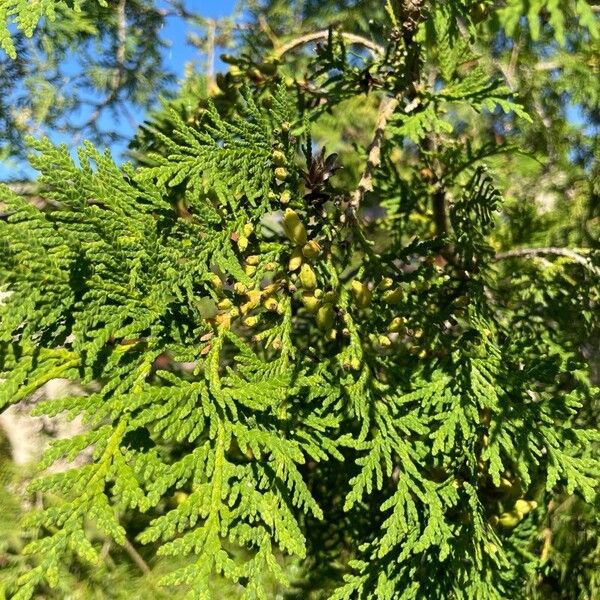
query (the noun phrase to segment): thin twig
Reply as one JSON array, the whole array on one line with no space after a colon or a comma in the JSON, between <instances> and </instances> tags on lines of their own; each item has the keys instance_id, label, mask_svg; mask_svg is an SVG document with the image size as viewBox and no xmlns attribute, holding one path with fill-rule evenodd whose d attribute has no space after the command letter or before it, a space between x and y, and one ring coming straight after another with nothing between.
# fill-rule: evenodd
<instances>
[{"instance_id":1,"label":"thin twig","mask_svg":"<svg viewBox=\"0 0 600 600\"><path fill-rule=\"evenodd\" d=\"M548 71L557 69L561 68L561 64L556 61L541 61L535 64L534 69L540 71Z\"/></svg>"},{"instance_id":2,"label":"thin twig","mask_svg":"<svg viewBox=\"0 0 600 600\"><path fill-rule=\"evenodd\" d=\"M129 540L126 537L123 546L126 551L135 564L139 567L142 572L147 575L151 573L151 570L148 565Z\"/></svg>"},{"instance_id":3,"label":"thin twig","mask_svg":"<svg viewBox=\"0 0 600 600\"><path fill-rule=\"evenodd\" d=\"M126 14L125 10L126 6L126 0L119 0L119 3L117 7L117 17L118 21L117 30L117 42L116 65L113 71L113 77L111 86L114 93L116 91L121 82L124 70L126 54L126 39L127 31Z\"/></svg>"},{"instance_id":4,"label":"thin twig","mask_svg":"<svg viewBox=\"0 0 600 600\"><path fill-rule=\"evenodd\" d=\"M496 254L495 259L502 260L512 258L524 257L525 258L535 256L551 255L564 256L576 262L596 275L600 277L600 269L594 266L590 260L581 253L586 251L582 249L575 249L556 247L544 247L542 248L527 248L517 249Z\"/></svg>"},{"instance_id":5,"label":"thin twig","mask_svg":"<svg viewBox=\"0 0 600 600\"><path fill-rule=\"evenodd\" d=\"M274 48L278 48L280 46L280 42L277 36L273 31L264 15L259 13L258 19L258 23L261 30L268 37Z\"/></svg>"},{"instance_id":6,"label":"thin twig","mask_svg":"<svg viewBox=\"0 0 600 600\"><path fill-rule=\"evenodd\" d=\"M78 143L83 130L94 125L99 118L103 110L112 102L116 99L125 70L126 48L127 29L126 16L126 0L119 0L117 7L117 36L116 63L112 75L110 89L103 99L96 103L95 108L87 120L79 127L79 131L74 139L74 144Z\"/></svg>"},{"instance_id":7,"label":"thin twig","mask_svg":"<svg viewBox=\"0 0 600 600\"><path fill-rule=\"evenodd\" d=\"M349 207L352 212L356 213L367 191L373 190L373 175L376 168L380 165L381 159L381 149L384 138L385 128L389 120L399 105L400 100L397 96L390 98L385 98L380 105L377 117L374 135L368 150L367 161L363 170L358 186L354 192L350 202Z\"/></svg>"},{"instance_id":8,"label":"thin twig","mask_svg":"<svg viewBox=\"0 0 600 600\"><path fill-rule=\"evenodd\" d=\"M206 24L207 30L207 48L206 69L205 67L208 89L212 89L215 84L214 82L215 44L216 29L217 25L215 19L208 19Z\"/></svg>"},{"instance_id":9,"label":"thin twig","mask_svg":"<svg viewBox=\"0 0 600 600\"><path fill-rule=\"evenodd\" d=\"M194 12L188 9L182 2L174 0L166 0L170 8L155 8L154 12L162 17L177 17L194 23L195 24L204 24L205 18L199 13Z\"/></svg>"},{"instance_id":10,"label":"thin twig","mask_svg":"<svg viewBox=\"0 0 600 600\"><path fill-rule=\"evenodd\" d=\"M38 195L40 189L39 185L35 182L23 181L15 181L13 182L3 182L4 186L14 193L21 196L34 196Z\"/></svg>"},{"instance_id":11,"label":"thin twig","mask_svg":"<svg viewBox=\"0 0 600 600\"><path fill-rule=\"evenodd\" d=\"M293 39L286 43L278 47L275 51L275 57L279 58L289 51L297 47L313 41L328 39L330 33L329 29L303 35ZM353 44L361 45L369 49L376 55L381 55L385 52L383 47L362 36L345 32L338 33L347 41Z\"/></svg>"},{"instance_id":12,"label":"thin twig","mask_svg":"<svg viewBox=\"0 0 600 600\"><path fill-rule=\"evenodd\" d=\"M374 136L369 146L367 160L357 187L353 194L348 207L348 212L356 220L359 207L367 191L371 191L373 187L373 176L376 169L381 164L381 149L384 141L385 129L389 120L399 106L402 97L407 96L407 100L411 100L411 91L391 97L384 98L380 105L376 120ZM420 23L425 17L423 6L423 0L404 0L399 7L402 24L402 30L404 41L408 49L412 43L414 35ZM414 89L414 85L420 76L417 68L412 73L412 80L407 89ZM384 50L377 45L377 52L382 54ZM413 108L412 103L406 108L407 112ZM414 65L418 67L418 59L414 61Z\"/></svg>"}]
</instances>

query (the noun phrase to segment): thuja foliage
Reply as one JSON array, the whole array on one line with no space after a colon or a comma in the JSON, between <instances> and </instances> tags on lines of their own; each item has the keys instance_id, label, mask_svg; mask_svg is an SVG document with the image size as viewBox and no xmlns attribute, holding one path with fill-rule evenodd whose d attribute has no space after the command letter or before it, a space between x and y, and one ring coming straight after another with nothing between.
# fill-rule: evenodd
<instances>
[{"instance_id":1,"label":"thuja foliage","mask_svg":"<svg viewBox=\"0 0 600 600\"><path fill-rule=\"evenodd\" d=\"M158 583L185 598L269 598L278 589L300 597L486 599L535 598L551 541L540 534L553 507L567 493L593 515L599 471L597 426L591 416L595 397L583 344L597 327L600 260L592 248L511 249L502 191L493 167L506 155L526 158L524 152L498 134L507 120L528 127L532 117L505 83L493 75L476 52L481 23L493 16L486 3L427 3L414 0L385 6L385 48L329 30L306 66L306 79L300 84L279 73L285 55L229 58L233 69L219 81L223 95L202 100L196 114L183 119L175 103L146 134L153 152L139 166L119 165L88 142L73 156L44 139L29 141L46 208L41 209L3 187L0 196L8 219L0 222L0 282L6 295L0 314L0 407L18 402L58 376L78 382L88 393L38 403L35 414L84 418L85 432L51 444L29 489L44 501L27 515L29 567L7 583L9 597L25 599L57 586L69 564L102 565L102 548L89 534L90 524L116 546L147 545L149 555L172 557L171 568ZM375 108L357 175L345 176L343 159L325 148L316 135L326 114L360 100ZM65 470L48 470L59 458L72 461L91 448L93 457ZM581 598L594 598L599 581L584 574L579 582ZM594 35L583 1L577 11ZM470 135L492 121L489 135Z\"/></svg>"}]
</instances>

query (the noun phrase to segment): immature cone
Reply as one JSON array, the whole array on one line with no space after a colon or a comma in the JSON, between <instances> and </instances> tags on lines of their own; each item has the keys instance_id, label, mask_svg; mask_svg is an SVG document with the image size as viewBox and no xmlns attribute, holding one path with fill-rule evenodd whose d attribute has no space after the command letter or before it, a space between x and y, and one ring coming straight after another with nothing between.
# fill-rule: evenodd
<instances>
[{"instance_id":1,"label":"immature cone","mask_svg":"<svg viewBox=\"0 0 600 600\"><path fill-rule=\"evenodd\" d=\"M271 157L273 162L276 166L281 167L285 165L286 163L286 158L285 154L281 151L280 150L276 150L272 152L272 157Z\"/></svg>"},{"instance_id":2,"label":"immature cone","mask_svg":"<svg viewBox=\"0 0 600 600\"><path fill-rule=\"evenodd\" d=\"M306 291L302 293L302 301L305 307L309 312L314 313L320 308L321 302L318 298L316 298L313 292Z\"/></svg>"},{"instance_id":3,"label":"immature cone","mask_svg":"<svg viewBox=\"0 0 600 600\"><path fill-rule=\"evenodd\" d=\"M497 518L497 522L501 525L506 528L513 528L520 523L523 517L523 514L517 511L512 511L503 513Z\"/></svg>"},{"instance_id":4,"label":"immature cone","mask_svg":"<svg viewBox=\"0 0 600 600\"><path fill-rule=\"evenodd\" d=\"M218 314L215 318L215 322L224 329L230 329L231 325L231 320L232 316L228 313L224 313L222 314Z\"/></svg>"},{"instance_id":5,"label":"immature cone","mask_svg":"<svg viewBox=\"0 0 600 600\"><path fill-rule=\"evenodd\" d=\"M390 347L392 343L388 336L383 335L378 336L378 342L380 346L385 347Z\"/></svg>"},{"instance_id":6,"label":"immature cone","mask_svg":"<svg viewBox=\"0 0 600 600\"><path fill-rule=\"evenodd\" d=\"M300 248L296 248L292 253L288 265L288 271L291 272L295 271L300 268L303 262L303 256L302 252Z\"/></svg>"},{"instance_id":7,"label":"immature cone","mask_svg":"<svg viewBox=\"0 0 600 600\"><path fill-rule=\"evenodd\" d=\"M238 247L242 252L246 250L248 246L249 242L248 238L244 235L238 237L237 243Z\"/></svg>"},{"instance_id":8,"label":"immature cone","mask_svg":"<svg viewBox=\"0 0 600 600\"><path fill-rule=\"evenodd\" d=\"M402 317L395 317L390 323L388 329L391 332L395 333L403 331L405 329L404 325L405 321Z\"/></svg>"},{"instance_id":9,"label":"immature cone","mask_svg":"<svg viewBox=\"0 0 600 600\"><path fill-rule=\"evenodd\" d=\"M320 245L314 240L310 240L303 246L302 250L302 254L309 260L313 260L318 257L319 253L320 253L321 249Z\"/></svg>"},{"instance_id":10,"label":"immature cone","mask_svg":"<svg viewBox=\"0 0 600 600\"><path fill-rule=\"evenodd\" d=\"M271 297L269 298L268 298L263 301L263 305L267 310L272 311L276 311L278 307L278 303L276 299L272 297Z\"/></svg>"},{"instance_id":11,"label":"immature cone","mask_svg":"<svg viewBox=\"0 0 600 600\"><path fill-rule=\"evenodd\" d=\"M372 293L366 285L358 280L354 280L351 285L352 292L354 297L357 304L361 308L365 308L369 306L371 302L372 298Z\"/></svg>"},{"instance_id":12,"label":"immature cone","mask_svg":"<svg viewBox=\"0 0 600 600\"><path fill-rule=\"evenodd\" d=\"M277 167L274 172L276 181L279 184L281 184L286 180L288 176L288 172L286 168L284 167Z\"/></svg>"},{"instance_id":13,"label":"immature cone","mask_svg":"<svg viewBox=\"0 0 600 600\"><path fill-rule=\"evenodd\" d=\"M505 477L501 477L500 482L499 489L507 493L513 491L513 489L514 485L512 481Z\"/></svg>"},{"instance_id":14,"label":"immature cone","mask_svg":"<svg viewBox=\"0 0 600 600\"><path fill-rule=\"evenodd\" d=\"M318 310L316 316L316 324L321 330L328 331L332 328L334 319L334 312L332 304L327 303L322 305Z\"/></svg>"},{"instance_id":15,"label":"immature cone","mask_svg":"<svg viewBox=\"0 0 600 600\"><path fill-rule=\"evenodd\" d=\"M399 287L395 289L386 291L382 296L382 299L388 304L397 304L401 302L403 298L403 290Z\"/></svg>"},{"instance_id":16,"label":"immature cone","mask_svg":"<svg viewBox=\"0 0 600 600\"><path fill-rule=\"evenodd\" d=\"M210 283L214 290L217 291L222 291L223 287L223 283L221 279L218 275L214 274L215 275L212 275L210 279Z\"/></svg>"},{"instance_id":17,"label":"immature cone","mask_svg":"<svg viewBox=\"0 0 600 600\"><path fill-rule=\"evenodd\" d=\"M176 491L173 495L174 502L178 505L180 505L187 500L188 496L188 494L182 491Z\"/></svg>"},{"instance_id":18,"label":"immature cone","mask_svg":"<svg viewBox=\"0 0 600 600\"><path fill-rule=\"evenodd\" d=\"M532 510L534 510L537 506L537 501L528 501L522 498L515 501L514 510L523 515L528 514Z\"/></svg>"},{"instance_id":19,"label":"immature cone","mask_svg":"<svg viewBox=\"0 0 600 600\"><path fill-rule=\"evenodd\" d=\"M307 235L306 230L299 218L296 212L289 208L285 210L283 221L283 227L286 235L296 246L302 246L306 244L307 240Z\"/></svg>"},{"instance_id":20,"label":"immature cone","mask_svg":"<svg viewBox=\"0 0 600 600\"><path fill-rule=\"evenodd\" d=\"M259 305L262 295L262 293L258 290L250 290L246 295L248 301L241 306L241 310L242 314L246 313Z\"/></svg>"},{"instance_id":21,"label":"immature cone","mask_svg":"<svg viewBox=\"0 0 600 600\"><path fill-rule=\"evenodd\" d=\"M314 290L317 286L317 281L316 276L312 268L306 263L304 263L301 268L300 271L299 279L302 286L305 290Z\"/></svg>"}]
</instances>

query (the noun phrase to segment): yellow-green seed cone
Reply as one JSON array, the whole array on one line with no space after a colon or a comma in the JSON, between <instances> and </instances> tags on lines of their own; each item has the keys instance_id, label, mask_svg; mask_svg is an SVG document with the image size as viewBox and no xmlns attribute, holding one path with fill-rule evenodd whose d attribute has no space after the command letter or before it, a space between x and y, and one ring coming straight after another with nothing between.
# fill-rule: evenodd
<instances>
[{"instance_id":1,"label":"yellow-green seed cone","mask_svg":"<svg viewBox=\"0 0 600 600\"><path fill-rule=\"evenodd\" d=\"M285 210L283 221L283 227L286 235L296 246L304 246L307 241L307 234L305 228L296 212L289 208Z\"/></svg>"},{"instance_id":2,"label":"yellow-green seed cone","mask_svg":"<svg viewBox=\"0 0 600 600\"><path fill-rule=\"evenodd\" d=\"M520 523L523 517L523 514L517 511L512 511L503 513L498 517L498 523L506 528L513 528Z\"/></svg>"},{"instance_id":3,"label":"yellow-green seed cone","mask_svg":"<svg viewBox=\"0 0 600 600\"><path fill-rule=\"evenodd\" d=\"M351 285L351 289L355 300L357 305L361 308L365 308L369 306L371 302L372 298L372 293L366 285L358 280L354 280Z\"/></svg>"},{"instance_id":4,"label":"yellow-green seed cone","mask_svg":"<svg viewBox=\"0 0 600 600\"><path fill-rule=\"evenodd\" d=\"M272 311L276 311L278 307L278 303L276 299L272 297L271 297L264 300L263 305L267 310Z\"/></svg>"},{"instance_id":5,"label":"yellow-green seed cone","mask_svg":"<svg viewBox=\"0 0 600 600\"><path fill-rule=\"evenodd\" d=\"M187 499L188 498L188 494L184 492L180 491L176 491L173 495L173 498L176 504L179 505L183 504Z\"/></svg>"},{"instance_id":6,"label":"yellow-green seed cone","mask_svg":"<svg viewBox=\"0 0 600 600\"><path fill-rule=\"evenodd\" d=\"M259 305L262 295L262 293L258 290L250 290L246 295L248 301L241 306L241 310L242 314L246 313Z\"/></svg>"},{"instance_id":7,"label":"yellow-green seed cone","mask_svg":"<svg viewBox=\"0 0 600 600\"><path fill-rule=\"evenodd\" d=\"M300 248L296 248L292 253L288 265L288 271L293 272L300 268L303 262L303 256L302 252Z\"/></svg>"},{"instance_id":8,"label":"yellow-green seed cone","mask_svg":"<svg viewBox=\"0 0 600 600\"><path fill-rule=\"evenodd\" d=\"M388 277L384 277L381 281L378 287L383 290L387 290L392 287L393 283L392 279Z\"/></svg>"},{"instance_id":9,"label":"yellow-green seed cone","mask_svg":"<svg viewBox=\"0 0 600 600\"><path fill-rule=\"evenodd\" d=\"M272 154L272 160L275 165L279 167L283 167L286 163L286 157L285 155L282 151L278 150L274 150Z\"/></svg>"},{"instance_id":10,"label":"yellow-green seed cone","mask_svg":"<svg viewBox=\"0 0 600 600\"><path fill-rule=\"evenodd\" d=\"M378 338L378 342L380 346L384 347L388 347L392 345L391 341L388 337L384 335L380 335Z\"/></svg>"},{"instance_id":11,"label":"yellow-green seed cone","mask_svg":"<svg viewBox=\"0 0 600 600\"><path fill-rule=\"evenodd\" d=\"M218 275L214 274L216 275L211 276L210 281L211 286L212 286L215 291L221 291L223 288L223 283L221 279Z\"/></svg>"},{"instance_id":12,"label":"yellow-green seed cone","mask_svg":"<svg viewBox=\"0 0 600 600\"><path fill-rule=\"evenodd\" d=\"M310 240L304 245L302 249L302 253L307 259L312 260L318 257L319 253L320 253L321 249L320 245L314 240Z\"/></svg>"},{"instance_id":13,"label":"yellow-green seed cone","mask_svg":"<svg viewBox=\"0 0 600 600\"><path fill-rule=\"evenodd\" d=\"M528 501L522 498L515 501L514 510L524 515L528 514L532 510L534 510L537 506L537 501Z\"/></svg>"},{"instance_id":14,"label":"yellow-green seed cone","mask_svg":"<svg viewBox=\"0 0 600 600\"><path fill-rule=\"evenodd\" d=\"M316 313L319 308L321 304L320 300L314 296L313 292L306 291L302 293L302 297L301 298L304 305L307 310L312 313Z\"/></svg>"},{"instance_id":15,"label":"yellow-green seed cone","mask_svg":"<svg viewBox=\"0 0 600 600\"><path fill-rule=\"evenodd\" d=\"M397 304L401 302L403 298L403 290L399 287L393 290L387 290L382 296L383 301L390 305Z\"/></svg>"},{"instance_id":16,"label":"yellow-green seed cone","mask_svg":"<svg viewBox=\"0 0 600 600\"><path fill-rule=\"evenodd\" d=\"M238 237L237 243L238 247L242 252L246 250L248 246L249 242L248 238L244 235L242 235Z\"/></svg>"},{"instance_id":17,"label":"yellow-green seed cone","mask_svg":"<svg viewBox=\"0 0 600 600\"><path fill-rule=\"evenodd\" d=\"M286 168L284 167L277 167L274 172L276 181L280 184L284 182L287 178L288 176L288 172Z\"/></svg>"},{"instance_id":18,"label":"yellow-green seed cone","mask_svg":"<svg viewBox=\"0 0 600 600\"><path fill-rule=\"evenodd\" d=\"M405 323L405 319L401 317L395 317L390 323L388 328L390 332L399 332L405 329L404 327Z\"/></svg>"},{"instance_id":19,"label":"yellow-green seed cone","mask_svg":"<svg viewBox=\"0 0 600 600\"><path fill-rule=\"evenodd\" d=\"M319 328L324 331L328 331L332 328L334 319L334 310L331 304L327 303L322 305L318 310L316 316L316 323Z\"/></svg>"},{"instance_id":20,"label":"yellow-green seed cone","mask_svg":"<svg viewBox=\"0 0 600 600\"><path fill-rule=\"evenodd\" d=\"M305 262L300 269L299 279L302 286L305 290L314 290L317 286L317 281L316 276L312 268Z\"/></svg>"}]
</instances>

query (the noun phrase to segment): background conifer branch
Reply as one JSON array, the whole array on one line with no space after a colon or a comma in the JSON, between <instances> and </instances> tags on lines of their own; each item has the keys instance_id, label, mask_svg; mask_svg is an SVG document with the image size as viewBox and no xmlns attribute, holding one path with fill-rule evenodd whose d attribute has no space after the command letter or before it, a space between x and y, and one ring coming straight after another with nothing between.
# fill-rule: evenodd
<instances>
[{"instance_id":1,"label":"background conifer branch","mask_svg":"<svg viewBox=\"0 0 600 600\"><path fill-rule=\"evenodd\" d=\"M502 252L495 255L495 260L501 260L518 257L528 257L549 255L562 256L569 258L589 270L597 276L600 276L600 268L596 267L582 252L586 250L580 249L576 249L557 247L542 247L540 248L523 248Z\"/></svg>"}]
</instances>

